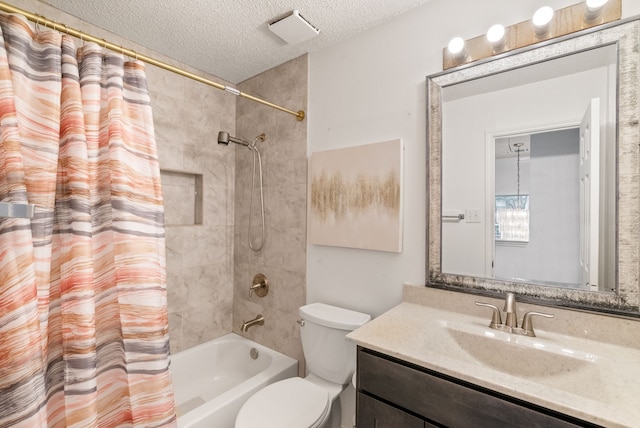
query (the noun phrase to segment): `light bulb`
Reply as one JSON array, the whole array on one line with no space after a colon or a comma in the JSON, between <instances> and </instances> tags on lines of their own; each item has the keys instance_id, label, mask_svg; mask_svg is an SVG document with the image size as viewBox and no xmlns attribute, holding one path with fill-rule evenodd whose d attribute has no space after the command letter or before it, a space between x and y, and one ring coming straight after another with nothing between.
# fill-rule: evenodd
<instances>
[{"instance_id":1,"label":"light bulb","mask_svg":"<svg viewBox=\"0 0 640 428\"><path fill-rule=\"evenodd\" d=\"M488 32L487 33L487 40L493 44L495 44L499 42L503 39L505 33L505 29L502 25L496 24L489 28Z\"/></svg>"},{"instance_id":2,"label":"light bulb","mask_svg":"<svg viewBox=\"0 0 640 428\"><path fill-rule=\"evenodd\" d=\"M549 28L549 24L553 18L554 12L552 8L548 6L545 6L538 9L533 15L532 22L534 25L536 35L541 36L547 33Z\"/></svg>"},{"instance_id":3,"label":"light bulb","mask_svg":"<svg viewBox=\"0 0 640 428\"><path fill-rule=\"evenodd\" d=\"M609 0L586 0L586 5L589 10L593 10L602 8L607 2Z\"/></svg>"},{"instance_id":4,"label":"light bulb","mask_svg":"<svg viewBox=\"0 0 640 428\"><path fill-rule=\"evenodd\" d=\"M586 13L585 15L588 20L596 19L600 14L602 9L608 0L586 0Z\"/></svg>"},{"instance_id":5,"label":"light bulb","mask_svg":"<svg viewBox=\"0 0 640 428\"><path fill-rule=\"evenodd\" d=\"M554 13L553 9L549 6L545 6L538 9L534 14L532 20L533 24L538 27L547 25L553 17Z\"/></svg>"},{"instance_id":6,"label":"light bulb","mask_svg":"<svg viewBox=\"0 0 640 428\"><path fill-rule=\"evenodd\" d=\"M455 37L449 42L448 47L448 51L453 55L457 57L462 55L463 53L465 41L460 37Z\"/></svg>"}]
</instances>

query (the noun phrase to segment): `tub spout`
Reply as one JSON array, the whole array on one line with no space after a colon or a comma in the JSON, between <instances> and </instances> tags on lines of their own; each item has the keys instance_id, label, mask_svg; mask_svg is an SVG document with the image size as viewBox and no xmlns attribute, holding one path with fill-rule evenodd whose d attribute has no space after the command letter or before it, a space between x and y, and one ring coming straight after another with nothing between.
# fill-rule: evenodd
<instances>
[{"instance_id":1,"label":"tub spout","mask_svg":"<svg viewBox=\"0 0 640 428\"><path fill-rule=\"evenodd\" d=\"M249 321L243 322L241 329L242 332L247 332L249 328L255 325L264 325L264 316L260 314L254 319Z\"/></svg>"}]
</instances>

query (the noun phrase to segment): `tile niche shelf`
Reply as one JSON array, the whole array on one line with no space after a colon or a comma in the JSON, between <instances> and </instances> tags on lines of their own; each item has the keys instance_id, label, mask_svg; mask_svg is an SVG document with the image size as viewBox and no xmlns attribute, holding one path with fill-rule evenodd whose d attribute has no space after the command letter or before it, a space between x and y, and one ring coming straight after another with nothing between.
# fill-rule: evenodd
<instances>
[{"instance_id":1,"label":"tile niche shelf","mask_svg":"<svg viewBox=\"0 0 640 428\"><path fill-rule=\"evenodd\" d=\"M161 169L161 175L163 194L165 209L165 226L185 226L202 225L203 215L203 175L189 172L166 169Z\"/></svg>"}]
</instances>

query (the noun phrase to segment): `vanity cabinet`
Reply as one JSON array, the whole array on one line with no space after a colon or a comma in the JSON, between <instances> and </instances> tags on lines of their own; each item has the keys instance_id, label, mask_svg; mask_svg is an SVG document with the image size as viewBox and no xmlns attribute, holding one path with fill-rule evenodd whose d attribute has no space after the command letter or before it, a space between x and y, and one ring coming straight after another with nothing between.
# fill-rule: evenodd
<instances>
[{"instance_id":1,"label":"vanity cabinet","mask_svg":"<svg viewBox=\"0 0 640 428\"><path fill-rule=\"evenodd\" d=\"M407 428L422 428L435 426L427 423L421 418L415 416L403 410L387 404L359 391L357 396L358 412L357 427L394 428L398 427Z\"/></svg>"},{"instance_id":2,"label":"vanity cabinet","mask_svg":"<svg viewBox=\"0 0 640 428\"><path fill-rule=\"evenodd\" d=\"M380 428L475 427L597 427L595 425L486 389L362 347L358 347L356 415L356 428Z\"/></svg>"}]
</instances>

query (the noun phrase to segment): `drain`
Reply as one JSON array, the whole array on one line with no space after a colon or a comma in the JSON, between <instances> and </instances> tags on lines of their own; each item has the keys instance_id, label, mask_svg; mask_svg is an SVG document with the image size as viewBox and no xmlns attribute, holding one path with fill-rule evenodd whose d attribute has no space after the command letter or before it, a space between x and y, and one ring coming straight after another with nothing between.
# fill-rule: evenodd
<instances>
[{"instance_id":1,"label":"drain","mask_svg":"<svg viewBox=\"0 0 640 428\"><path fill-rule=\"evenodd\" d=\"M251 358L255 360L256 359L258 358L259 354L258 350L255 348L251 348L250 353Z\"/></svg>"}]
</instances>

